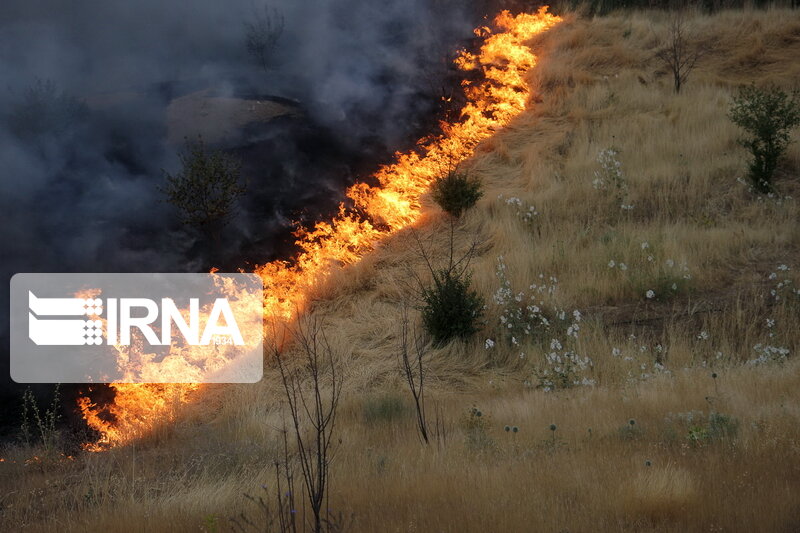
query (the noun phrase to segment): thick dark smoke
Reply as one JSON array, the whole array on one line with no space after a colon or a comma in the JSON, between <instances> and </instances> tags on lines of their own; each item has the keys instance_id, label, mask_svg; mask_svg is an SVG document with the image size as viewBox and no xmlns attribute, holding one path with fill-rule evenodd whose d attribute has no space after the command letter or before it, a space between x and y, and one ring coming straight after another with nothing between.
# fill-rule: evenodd
<instances>
[{"instance_id":1,"label":"thick dark smoke","mask_svg":"<svg viewBox=\"0 0 800 533\"><path fill-rule=\"evenodd\" d=\"M289 251L285 245L288 221L330 211L348 183L391 151L408 145L429 125L440 87L448 82L447 56L470 39L476 13L461 7L468 3L446 0L283 0L269 4L284 18L284 29L266 72L246 53L244 23L265 5L248 0L195 0L191 2L108 0L3 0L0 10L0 231L2 301L8 301L8 280L14 272L202 271L213 265L231 268L255 261L264 262ZM248 189L220 246L212 246L177 222L176 214L157 188L163 181L162 169L178 170L177 147L167 142L166 109L171 99L206 88L218 95L275 96L298 102L298 113L241 133L237 144L223 147L242 158ZM0 334L3 338L1 380L7 380L8 318L4 310L0 317ZM3 399L6 410L14 407Z\"/></svg>"}]
</instances>

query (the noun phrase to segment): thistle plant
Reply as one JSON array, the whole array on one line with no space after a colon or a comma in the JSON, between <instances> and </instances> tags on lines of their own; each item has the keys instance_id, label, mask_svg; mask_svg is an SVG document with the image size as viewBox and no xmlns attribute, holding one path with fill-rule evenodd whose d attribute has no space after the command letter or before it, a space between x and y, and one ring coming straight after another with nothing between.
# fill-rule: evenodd
<instances>
[{"instance_id":1,"label":"thistle plant","mask_svg":"<svg viewBox=\"0 0 800 533\"><path fill-rule=\"evenodd\" d=\"M659 342L652 345L631 334L628 338L626 343L612 347L611 352L612 357L619 359L626 370L626 379L628 383L635 384L659 375L670 375L671 371L664 364L667 358L668 348Z\"/></svg>"},{"instance_id":2,"label":"thistle plant","mask_svg":"<svg viewBox=\"0 0 800 533\"><path fill-rule=\"evenodd\" d=\"M496 339L515 350L519 350L520 358L525 359L525 346L538 345L544 352L543 361L535 367L533 372L539 387L547 391L581 385L593 385L594 381L585 374L592 369L591 359L578 354L577 344L582 318L580 311L574 310L569 313L557 305L555 298L558 282L557 277L540 274L537 281L530 284L527 290L516 291L507 275L507 266L500 255L496 272L500 285L493 295L493 302L499 309L499 329ZM485 346L487 350L495 348L495 339L486 339Z\"/></svg>"},{"instance_id":3,"label":"thistle plant","mask_svg":"<svg viewBox=\"0 0 800 533\"><path fill-rule=\"evenodd\" d=\"M664 255L659 251L657 246L652 245L646 240L637 245L638 251L628 253L624 261L616 257L610 258L607 263L608 268L614 276L625 281L633 292L646 301L667 301L678 295L691 289L692 275L686 261L678 262L671 258L661 259Z\"/></svg>"},{"instance_id":4,"label":"thistle plant","mask_svg":"<svg viewBox=\"0 0 800 533\"><path fill-rule=\"evenodd\" d=\"M493 295L493 301L500 311L499 319L502 333L501 337L506 339L512 346L518 346L523 338L533 336L543 336L549 329L551 325L551 320L545 311L546 301L551 299L557 288L557 278L553 277L546 278L541 274L537 283L531 283L527 291L515 291L507 275L507 267L502 256L498 256L496 274L500 285Z\"/></svg>"},{"instance_id":5,"label":"thistle plant","mask_svg":"<svg viewBox=\"0 0 800 533\"><path fill-rule=\"evenodd\" d=\"M558 428L556 424L550 424L548 429L551 431L551 435L550 439L545 439L541 444L542 448L549 453L553 453L560 447L566 444L559 439L558 438L556 433Z\"/></svg>"},{"instance_id":6,"label":"thistle plant","mask_svg":"<svg viewBox=\"0 0 800 533\"><path fill-rule=\"evenodd\" d=\"M643 432L637 424L636 419L630 418L628 422L619 429L619 433L620 437L624 440L631 440L639 438Z\"/></svg>"},{"instance_id":7,"label":"thistle plant","mask_svg":"<svg viewBox=\"0 0 800 533\"><path fill-rule=\"evenodd\" d=\"M613 148L608 148L599 152L597 159L600 168L594 172L593 187L598 190L611 191L615 196L616 202L623 211L628 211L633 209L634 205L630 202L627 181L622 169L622 164L618 157L619 151Z\"/></svg>"},{"instance_id":8,"label":"thistle plant","mask_svg":"<svg viewBox=\"0 0 800 533\"><path fill-rule=\"evenodd\" d=\"M503 194L498 195L498 200L502 201L513 210L517 218L523 222L527 226L533 226L533 221L539 214L535 206L531 205L517 197L511 197L505 198Z\"/></svg>"},{"instance_id":9,"label":"thistle plant","mask_svg":"<svg viewBox=\"0 0 800 533\"><path fill-rule=\"evenodd\" d=\"M782 364L786 362L791 352L787 346L782 346L782 336L777 319L768 317L764 322L764 328L765 338L763 342L756 343L752 349L755 356L746 363L755 366L769 364ZM769 282L774 283L769 290L767 298L775 305L795 305L800 302L800 289L795 288L790 274L791 268L785 264L781 264L766 277Z\"/></svg>"},{"instance_id":10,"label":"thistle plant","mask_svg":"<svg viewBox=\"0 0 800 533\"><path fill-rule=\"evenodd\" d=\"M465 431L466 443L467 448L472 451L480 453L492 450L495 445L494 441L489 434L490 422L480 409L474 406L469 411L467 416L463 421L463 426Z\"/></svg>"}]
</instances>

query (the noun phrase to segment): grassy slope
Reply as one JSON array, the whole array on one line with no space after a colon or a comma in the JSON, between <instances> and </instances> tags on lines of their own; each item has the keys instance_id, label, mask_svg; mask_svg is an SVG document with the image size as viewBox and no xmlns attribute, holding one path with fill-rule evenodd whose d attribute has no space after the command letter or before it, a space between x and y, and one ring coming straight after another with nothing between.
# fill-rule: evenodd
<instances>
[{"instance_id":1,"label":"grassy slope","mask_svg":"<svg viewBox=\"0 0 800 533\"><path fill-rule=\"evenodd\" d=\"M760 201L735 179L744 175L745 157L726 113L734 87L754 81L789 87L800 78L800 19L796 11L726 12L693 20L702 39L714 45L678 96L653 56L667 19L660 13L628 14L587 21L573 17L535 43L542 59L532 78L535 106L482 146L469 167L485 181L485 195L456 231L461 250L477 238L479 254L473 261L474 283L487 300L487 325L481 338L468 345L457 343L429 352L431 403L447 432L437 445L426 448L418 442L395 362L402 302L413 305L412 272L425 273L411 234L402 234L320 289L313 313L324 321L348 377L339 426L341 442L332 471L331 508L356 514L355 531L478 531L705 530L791 531L800 528L800 449L797 297L775 301L768 292L800 267L797 201ZM33 523L32 529L187 530L227 528L226 518L243 510L257 517L241 496L273 481L271 461L277 450L280 389L271 370L261 386L209 390L207 400L185 413L180 426L160 431L146 443L58 466L8 466L0 479L4 493L2 517L9 524ZM549 393L535 387L547 344L523 339L520 347L504 342L492 297L499 285L495 271L501 255L514 290L523 290L541 274L559 278L554 305L584 313L577 350L594 364L578 374L597 383ZM622 211L613 193L593 188L599 150L617 147L634 210ZM417 231L434 256L446 248L446 224L432 206ZM782 194L799 197L800 143L794 143L777 182ZM704 439L712 410L738 420L736 438ZM789 348L792 354L785 364L750 365L757 342ZM499 194L536 206L539 214L527 225ZM485 413L479 422L467 414L473 404ZM502 431L506 424L520 427L516 435ZM483 348L486 337L498 342L490 351ZM693 426L699 443L686 437ZM679 293L667 299L673 281Z\"/></svg>"}]
</instances>

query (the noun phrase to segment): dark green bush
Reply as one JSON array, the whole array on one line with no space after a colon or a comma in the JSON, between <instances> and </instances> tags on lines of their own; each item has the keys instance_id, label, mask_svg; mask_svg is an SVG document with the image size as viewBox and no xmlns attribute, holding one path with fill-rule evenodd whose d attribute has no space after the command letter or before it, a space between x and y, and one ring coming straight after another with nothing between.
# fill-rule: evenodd
<instances>
[{"instance_id":1,"label":"dark green bush","mask_svg":"<svg viewBox=\"0 0 800 533\"><path fill-rule=\"evenodd\" d=\"M729 114L732 121L746 131L748 136L740 140L741 144L750 151L752 158L749 165L749 175L755 189L760 192L765 193L772 191L772 179L780 157L785 153L790 141L789 132L800 123L800 102L796 91L790 95L775 87L762 89L750 86L742 89L734 99Z\"/></svg>"},{"instance_id":2,"label":"dark green bush","mask_svg":"<svg viewBox=\"0 0 800 533\"><path fill-rule=\"evenodd\" d=\"M437 345L441 345L455 338L465 339L473 335L478 329L478 324L483 312L483 300L479 294L470 288L470 277L463 273L459 274L452 268L433 273L433 284L422 289L422 297L424 304L422 311L422 318L426 331L430 334Z\"/></svg>"},{"instance_id":3,"label":"dark green bush","mask_svg":"<svg viewBox=\"0 0 800 533\"><path fill-rule=\"evenodd\" d=\"M449 173L445 176L436 180L432 187L433 199L444 211L457 218L466 210L472 207L482 195L480 179L475 178L471 178L466 174L454 171Z\"/></svg>"},{"instance_id":4,"label":"dark green bush","mask_svg":"<svg viewBox=\"0 0 800 533\"><path fill-rule=\"evenodd\" d=\"M720 440L732 440L737 437L739 428L739 422L734 416L726 415L720 413L712 412L709 417L708 432L710 438Z\"/></svg>"},{"instance_id":5,"label":"dark green bush","mask_svg":"<svg viewBox=\"0 0 800 533\"><path fill-rule=\"evenodd\" d=\"M187 141L186 150L180 156L182 167L179 173L173 175L165 172L166 185L161 190L169 202L179 210L182 222L187 225L212 234L227 223L233 215L236 201L245 191L245 187L240 182L240 161L220 150L208 149L201 138L193 142Z\"/></svg>"},{"instance_id":6,"label":"dark green bush","mask_svg":"<svg viewBox=\"0 0 800 533\"><path fill-rule=\"evenodd\" d=\"M387 423L404 418L410 417L411 412L410 408L400 395L387 393L379 396L371 397L365 400L363 407L363 416L366 423L373 424Z\"/></svg>"}]
</instances>

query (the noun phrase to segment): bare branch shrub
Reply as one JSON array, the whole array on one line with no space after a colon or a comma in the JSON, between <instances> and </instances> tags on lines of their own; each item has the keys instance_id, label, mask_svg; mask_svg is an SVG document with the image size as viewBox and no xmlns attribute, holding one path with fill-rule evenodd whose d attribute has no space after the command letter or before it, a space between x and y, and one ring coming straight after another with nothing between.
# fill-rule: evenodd
<instances>
[{"instance_id":1,"label":"bare branch shrub","mask_svg":"<svg viewBox=\"0 0 800 533\"><path fill-rule=\"evenodd\" d=\"M429 444L428 426L426 414L425 393L425 372L423 366L423 359L424 351L421 340L413 331L410 342L413 346L413 355L409 346L409 321L406 309L404 307L401 325L401 336L399 362L402 371L414 401L418 431L425 444Z\"/></svg>"},{"instance_id":2,"label":"bare branch shrub","mask_svg":"<svg viewBox=\"0 0 800 533\"><path fill-rule=\"evenodd\" d=\"M312 511L312 530L317 533L338 528L339 521L330 515L328 505L324 505L329 485L329 470L333 453L333 437L339 400L342 392L343 376L337 369L332 348L325 335L321 324L312 318L300 318L294 336L295 342L302 354L301 364L286 361L280 350L275 349L274 354L280 373L289 411L306 497Z\"/></svg>"},{"instance_id":3,"label":"bare branch shrub","mask_svg":"<svg viewBox=\"0 0 800 533\"><path fill-rule=\"evenodd\" d=\"M698 43L695 35L690 31L683 11L677 11L671 15L669 22L666 36L662 48L656 53L656 57L662 62L672 75L675 92L679 93L700 58L707 53L708 48Z\"/></svg>"},{"instance_id":4,"label":"bare branch shrub","mask_svg":"<svg viewBox=\"0 0 800 533\"><path fill-rule=\"evenodd\" d=\"M284 19L282 13L266 4L260 9L254 9L250 20L244 22L245 30L245 46L248 53L253 59L257 63L267 72L272 58L272 53L284 30Z\"/></svg>"}]
</instances>

